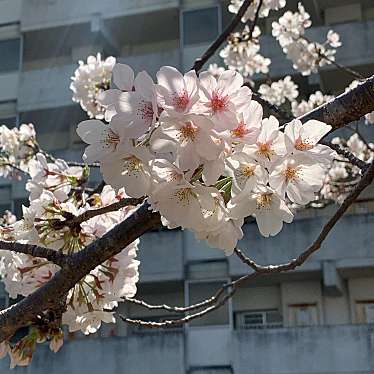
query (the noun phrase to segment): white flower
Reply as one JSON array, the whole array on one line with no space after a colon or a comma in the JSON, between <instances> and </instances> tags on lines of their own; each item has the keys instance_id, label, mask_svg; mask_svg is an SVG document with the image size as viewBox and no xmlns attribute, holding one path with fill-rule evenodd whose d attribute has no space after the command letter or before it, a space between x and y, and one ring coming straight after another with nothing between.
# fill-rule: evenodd
<instances>
[{"instance_id":1,"label":"white flower","mask_svg":"<svg viewBox=\"0 0 374 374\"><path fill-rule=\"evenodd\" d=\"M322 163L329 164L333 160L335 153L332 149L325 145L317 144L331 129L331 126L316 120L310 120L303 124L298 120L293 120L292 122L286 125L284 135L285 133L285 141L287 152L295 154L301 153L312 158L317 161Z\"/></svg>"},{"instance_id":2,"label":"white flower","mask_svg":"<svg viewBox=\"0 0 374 374\"><path fill-rule=\"evenodd\" d=\"M274 236L280 232L283 226L283 222L291 223L293 219L293 215L285 203L273 190L265 186L261 186L255 193L237 195L239 196L231 200L229 204L230 212L231 216L236 219L241 219L250 215L255 217L260 232L264 237Z\"/></svg>"},{"instance_id":3,"label":"white flower","mask_svg":"<svg viewBox=\"0 0 374 374\"><path fill-rule=\"evenodd\" d=\"M158 110L155 86L151 77L144 71L138 74L135 79L134 84L135 91L128 92L124 92L119 95L118 100L115 104L116 115L111 118L111 126L115 122L118 127L122 126L126 128L126 136L129 138L137 138L143 135L154 126L158 114Z\"/></svg>"},{"instance_id":4,"label":"white flower","mask_svg":"<svg viewBox=\"0 0 374 374\"><path fill-rule=\"evenodd\" d=\"M303 100L299 103L295 101L294 100L291 104L292 108L292 112L295 117L299 117L303 115L317 107L335 98L333 97L335 96L327 95L323 95L321 91L316 91L316 92L310 95L308 101L304 100Z\"/></svg>"},{"instance_id":5,"label":"white flower","mask_svg":"<svg viewBox=\"0 0 374 374\"><path fill-rule=\"evenodd\" d=\"M335 48L340 46L339 35L331 30L328 32L326 42L322 44L313 41L309 41L304 35L305 29L311 26L310 16L300 2L298 5L298 12L292 12L288 11L276 22L272 22L272 34L279 41L280 45L287 56L293 63L293 67L304 75L309 75L318 71L319 67L330 64L334 61L336 50L327 48L330 46Z\"/></svg>"},{"instance_id":6,"label":"white flower","mask_svg":"<svg viewBox=\"0 0 374 374\"><path fill-rule=\"evenodd\" d=\"M303 156L297 155L297 156L281 160L278 164L274 165L269 177L269 185L277 192L280 197L284 199L286 194L289 199L296 204L304 205L315 199L315 193L321 189L325 174L322 166Z\"/></svg>"},{"instance_id":7,"label":"white flower","mask_svg":"<svg viewBox=\"0 0 374 374\"><path fill-rule=\"evenodd\" d=\"M259 184L266 185L268 177L267 172L264 168L248 155L244 152L238 152L227 158L226 163L226 173L233 178L232 184L232 188L231 192L233 197L243 192L247 193L251 191Z\"/></svg>"},{"instance_id":8,"label":"white flower","mask_svg":"<svg viewBox=\"0 0 374 374\"><path fill-rule=\"evenodd\" d=\"M211 74L217 79L218 79L221 74L225 71L225 68L223 67L218 66L216 63L212 63L214 64L209 64L207 71Z\"/></svg>"},{"instance_id":9,"label":"white flower","mask_svg":"<svg viewBox=\"0 0 374 374\"><path fill-rule=\"evenodd\" d=\"M213 231L198 231L194 234L198 240L206 240L207 244L211 247L220 249L224 250L225 254L227 256L232 254L236 246L238 241L243 238L243 232L241 228L243 224L244 220L238 220L229 219L222 221L222 224Z\"/></svg>"},{"instance_id":10,"label":"white flower","mask_svg":"<svg viewBox=\"0 0 374 374\"><path fill-rule=\"evenodd\" d=\"M104 181L116 189L125 188L126 193L130 196L135 198L144 196L148 194L150 185L150 180L149 163L151 156L147 148L140 146L135 147L130 143L124 143L120 150L119 150L101 162L100 169L103 175Z\"/></svg>"},{"instance_id":11,"label":"white flower","mask_svg":"<svg viewBox=\"0 0 374 374\"><path fill-rule=\"evenodd\" d=\"M286 100L291 102L298 97L299 93L298 91L298 87L292 80L290 76L286 76L285 78L272 83L271 86L265 84L261 84L258 91L265 100L269 102L278 106L286 102Z\"/></svg>"},{"instance_id":12,"label":"white flower","mask_svg":"<svg viewBox=\"0 0 374 374\"><path fill-rule=\"evenodd\" d=\"M286 5L286 0L264 0L259 13L259 17L267 17L271 9L272 10L278 10L282 8ZM246 22L248 19L253 21L259 5L261 0L253 0L242 18L242 22ZM243 3L243 0L231 0L231 3L228 8L229 12L233 13L237 13Z\"/></svg>"},{"instance_id":13,"label":"white flower","mask_svg":"<svg viewBox=\"0 0 374 374\"><path fill-rule=\"evenodd\" d=\"M183 170L195 170L201 164L205 162L217 159L222 150L222 146L213 135L212 131L214 124L208 119L202 116L193 116L180 120L164 121L152 137L151 142L153 151L157 153L166 153L172 150L176 155L176 165Z\"/></svg>"},{"instance_id":14,"label":"white flower","mask_svg":"<svg viewBox=\"0 0 374 374\"><path fill-rule=\"evenodd\" d=\"M261 131L257 139L255 144L246 146L245 151L246 152L259 162L266 166L275 161L286 153L284 141L284 135L279 130L279 122L273 115L268 118L263 119Z\"/></svg>"},{"instance_id":15,"label":"white flower","mask_svg":"<svg viewBox=\"0 0 374 374\"><path fill-rule=\"evenodd\" d=\"M255 27L250 38L250 30L248 26L245 26L241 32L234 33L229 37L227 46L222 49L219 54L223 59L228 68L232 70L236 70L241 73L245 77L249 77L257 73L262 73L267 74L269 71L269 66L271 62L270 58L266 58L259 54L260 48L259 39L261 32L258 26Z\"/></svg>"},{"instance_id":16,"label":"white flower","mask_svg":"<svg viewBox=\"0 0 374 374\"><path fill-rule=\"evenodd\" d=\"M90 117L100 119L104 118L104 108L98 101L98 97L101 92L109 89L113 69L117 60L113 57L109 57L103 61L99 52L96 56L89 56L86 63L79 61L79 65L74 74L70 88L73 92L73 101L80 103L82 109L86 111Z\"/></svg>"},{"instance_id":17,"label":"white flower","mask_svg":"<svg viewBox=\"0 0 374 374\"><path fill-rule=\"evenodd\" d=\"M151 195L150 201L153 209L160 212L163 217L175 227L180 226L183 228L187 228L197 230L202 230L204 227L204 219L203 210L207 210L209 206L214 208L215 204L214 196L212 194L213 189L198 184L194 185L187 183L184 185L172 185L168 188L164 188Z\"/></svg>"},{"instance_id":18,"label":"white flower","mask_svg":"<svg viewBox=\"0 0 374 374\"><path fill-rule=\"evenodd\" d=\"M204 72L200 74L200 87L201 113L208 116L214 122L216 131L223 131L234 128L236 124L236 113L241 111L251 99L251 90L247 87L243 87L243 77L235 71L227 70L216 80L210 73Z\"/></svg>"},{"instance_id":19,"label":"white flower","mask_svg":"<svg viewBox=\"0 0 374 374\"><path fill-rule=\"evenodd\" d=\"M329 30L327 35L327 39L331 47L332 47L336 48L341 46L342 44L340 41L340 37L338 33L334 32L333 30Z\"/></svg>"},{"instance_id":20,"label":"white flower","mask_svg":"<svg viewBox=\"0 0 374 374\"><path fill-rule=\"evenodd\" d=\"M125 128L120 126L116 123L112 122L109 126L98 120L87 120L80 123L77 128L77 133L85 143L89 144L84 153L83 158L86 162L91 162L104 160L108 156L115 152L122 139L124 139Z\"/></svg>"},{"instance_id":21,"label":"white flower","mask_svg":"<svg viewBox=\"0 0 374 374\"><path fill-rule=\"evenodd\" d=\"M180 117L184 114L190 113L193 106L199 99L197 80L197 77L195 71L190 71L183 76L178 70L173 67L167 66L163 66L157 73L157 78L158 84L156 88L159 105L166 111L168 116L175 117Z\"/></svg>"},{"instance_id":22,"label":"white flower","mask_svg":"<svg viewBox=\"0 0 374 374\"><path fill-rule=\"evenodd\" d=\"M253 144L256 140L258 136L260 131L263 112L262 106L257 102L252 99L248 106L242 112L237 114L237 119L236 126L230 131L231 141L234 142L238 142L244 144Z\"/></svg>"}]
</instances>

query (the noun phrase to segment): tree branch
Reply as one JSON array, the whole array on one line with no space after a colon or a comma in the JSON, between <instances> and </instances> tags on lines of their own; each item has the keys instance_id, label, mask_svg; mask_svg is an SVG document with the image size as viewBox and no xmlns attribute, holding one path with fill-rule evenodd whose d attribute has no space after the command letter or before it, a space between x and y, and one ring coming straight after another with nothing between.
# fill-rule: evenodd
<instances>
[{"instance_id":1,"label":"tree branch","mask_svg":"<svg viewBox=\"0 0 374 374\"><path fill-rule=\"evenodd\" d=\"M145 198L123 198L118 201L109 205L100 208L92 209L88 210L77 216L75 216L67 212L65 216L66 220L50 220L51 226L56 230L62 229L64 227L76 228L78 226L82 223L96 216L119 210L122 208L129 206L136 206L143 202Z\"/></svg>"},{"instance_id":2,"label":"tree branch","mask_svg":"<svg viewBox=\"0 0 374 374\"><path fill-rule=\"evenodd\" d=\"M55 250L35 245L18 243L16 242L0 241L0 250L11 251L26 254L34 257L43 258L61 267L65 264L67 256Z\"/></svg>"},{"instance_id":3,"label":"tree branch","mask_svg":"<svg viewBox=\"0 0 374 374\"><path fill-rule=\"evenodd\" d=\"M18 329L24 326L36 316L46 310L55 308L60 299L81 279L92 270L105 261L119 253L124 248L150 229L160 224L160 218L159 214L151 212L147 203L143 203L132 215L105 234L102 238L98 239L79 252L67 257L64 265L60 271L56 273L50 281L19 302L0 312L0 342L11 337Z\"/></svg>"},{"instance_id":4,"label":"tree branch","mask_svg":"<svg viewBox=\"0 0 374 374\"><path fill-rule=\"evenodd\" d=\"M335 151L340 155L347 159L349 161L346 161L356 166L363 171L366 171L370 165L364 161L361 160L354 155L349 151L341 147L337 144L329 143L321 141L320 144L323 144L328 146Z\"/></svg>"},{"instance_id":5,"label":"tree branch","mask_svg":"<svg viewBox=\"0 0 374 374\"><path fill-rule=\"evenodd\" d=\"M358 120L368 113L374 111L374 75L362 82L355 88L343 93L329 102L322 105L298 118L303 122L313 119L321 121L332 126L333 130L340 128L349 123Z\"/></svg>"}]
</instances>

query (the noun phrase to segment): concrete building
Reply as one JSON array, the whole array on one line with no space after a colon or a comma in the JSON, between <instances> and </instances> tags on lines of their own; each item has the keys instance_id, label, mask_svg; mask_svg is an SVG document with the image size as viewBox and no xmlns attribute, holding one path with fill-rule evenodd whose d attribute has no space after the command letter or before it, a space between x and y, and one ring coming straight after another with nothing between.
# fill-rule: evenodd
<instances>
[{"instance_id":1,"label":"concrete building","mask_svg":"<svg viewBox=\"0 0 374 374\"><path fill-rule=\"evenodd\" d=\"M84 339L77 334L71 336L57 356L44 347L39 348L30 367L15 372L63 374L67 373L218 374L359 374L374 373L374 213L374 203L368 201L369 193L362 198L338 224L319 252L297 271L259 279L242 288L228 304L215 312L184 327L163 331L130 328L124 324L107 325L95 336ZM0 123L11 126L25 122L34 122L42 146L56 155L72 160L80 160L83 146L75 134L76 124L86 117L77 104L72 103L69 81L78 60L100 51L105 55L113 54L139 71L145 69L153 75L161 65L173 65L183 70L187 70L232 17L227 11L227 1L206 0L0 0ZM141 278L138 297L156 304L187 305L209 297L225 282L245 274L250 270L233 257L226 258L222 253L196 241L190 233L174 230L150 232L141 241ZM314 26L309 32L313 39L322 41L330 27L341 35L343 46L338 49L337 60L369 76L374 70L374 0L303 0L305 7L312 16ZM280 235L271 239L260 238L255 224L247 223L240 247L262 264L282 262L293 258L312 242L334 207L321 210L300 212L294 224L286 226ZM328 93L339 93L352 79L330 66L313 77L295 78L305 96L321 87ZM272 77L295 73L289 61L285 59L276 41L269 35L274 14L262 21L262 55L272 58ZM0 181L0 209L12 208L19 212L22 204L28 200L23 184ZM156 321L164 317L166 313L152 313L148 310L134 305L121 305L120 312L131 317L141 317ZM8 360L1 360L0 373L9 373ZM296 1L288 0L287 8L296 9ZM0 304L7 305L7 297L3 294Z\"/></svg>"}]
</instances>

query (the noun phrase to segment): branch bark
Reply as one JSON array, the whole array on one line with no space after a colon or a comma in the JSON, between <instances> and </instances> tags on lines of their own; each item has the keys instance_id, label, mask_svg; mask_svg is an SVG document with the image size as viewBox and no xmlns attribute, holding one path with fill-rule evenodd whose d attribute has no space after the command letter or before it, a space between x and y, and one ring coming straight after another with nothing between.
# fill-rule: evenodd
<instances>
[{"instance_id":1,"label":"branch bark","mask_svg":"<svg viewBox=\"0 0 374 374\"><path fill-rule=\"evenodd\" d=\"M64 266L67 256L55 250L39 246L34 245L17 243L17 242L0 241L0 251L3 250L26 254L34 257L43 258L54 263L55 264L60 266L60 267Z\"/></svg>"},{"instance_id":2,"label":"branch bark","mask_svg":"<svg viewBox=\"0 0 374 374\"><path fill-rule=\"evenodd\" d=\"M313 119L321 121L332 126L333 130L340 128L349 123L358 120L368 113L374 111L374 75L362 82L355 88L338 96L333 100L297 118L303 122Z\"/></svg>"}]
</instances>

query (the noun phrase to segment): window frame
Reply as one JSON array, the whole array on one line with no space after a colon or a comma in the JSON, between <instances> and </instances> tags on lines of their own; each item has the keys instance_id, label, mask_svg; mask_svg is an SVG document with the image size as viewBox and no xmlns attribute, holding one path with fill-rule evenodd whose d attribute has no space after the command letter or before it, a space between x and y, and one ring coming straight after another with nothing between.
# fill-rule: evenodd
<instances>
[{"instance_id":1,"label":"window frame","mask_svg":"<svg viewBox=\"0 0 374 374\"><path fill-rule=\"evenodd\" d=\"M185 35L185 31L184 29L185 25L184 18L184 14L188 12L199 11L216 8L217 10L217 35L215 38L219 36L222 31L222 7L220 3L213 3L215 4L192 7L188 7L180 9L179 18L180 31L179 35L180 41L180 49L183 50L184 48L193 47L204 46L212 41L207 41L198 43L184 44Z\"/></svg>"}]
</instances>

